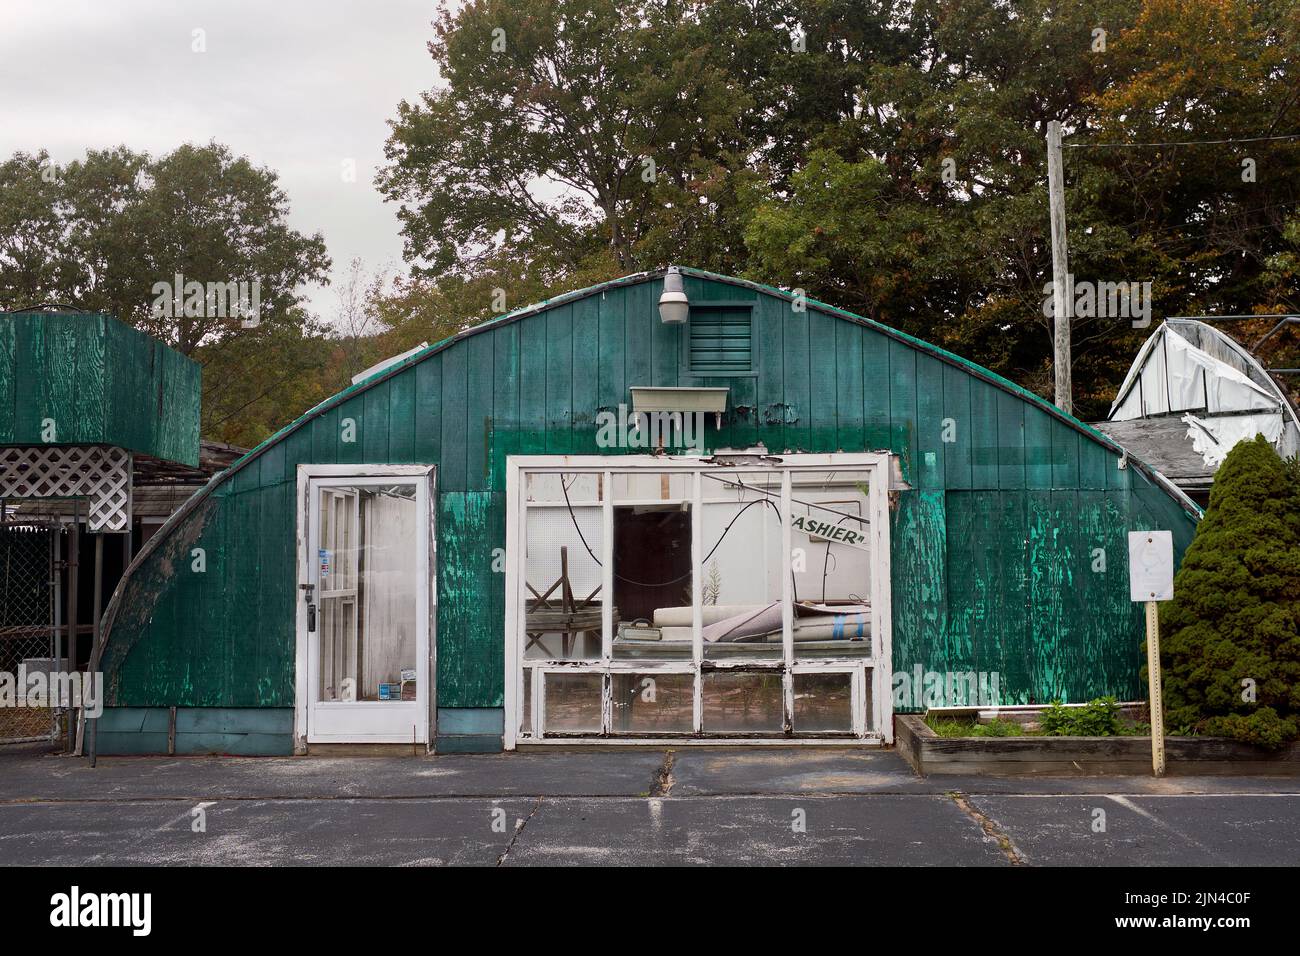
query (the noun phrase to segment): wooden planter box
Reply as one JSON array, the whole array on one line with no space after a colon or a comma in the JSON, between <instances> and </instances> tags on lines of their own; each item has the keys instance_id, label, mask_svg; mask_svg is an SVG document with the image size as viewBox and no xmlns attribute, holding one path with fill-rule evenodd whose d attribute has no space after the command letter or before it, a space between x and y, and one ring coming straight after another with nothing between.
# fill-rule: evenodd
<instances>
[{"instance_id":1,"label":"wooden planter box","mask_svg":"<svg viewBox=\"0 0 1300 956\"><path fill-rule=\"evenodd\" d=\"M923 775L962 774L1042 775L1148 775L1152 773L1150 737L1000 737L941 738L933 732L919 714L895 716L895 744L916 771ZM1168 775L1300 775L1300 747L1294 743L1278 752L1265 751L1248 744L1223 738L1199 737L1166 737L1166 762Z\"/></svg>"}]
</instances>

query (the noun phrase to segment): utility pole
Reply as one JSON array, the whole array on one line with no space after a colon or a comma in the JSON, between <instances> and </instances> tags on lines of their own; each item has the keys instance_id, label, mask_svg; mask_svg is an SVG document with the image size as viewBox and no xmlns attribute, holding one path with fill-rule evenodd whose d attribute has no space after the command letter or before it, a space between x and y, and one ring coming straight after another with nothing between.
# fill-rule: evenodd
<instances>
[{"instance_id":1,"label":"utility pole","mask_svg":"<svg viewBox=\"0 0 1300 956\"><path fill-rule=\"evenodd\" d=\"M1050 121L1047 130L1048 176L1053 279L1054 349L1054 392L1055 404L1068 414L1072 413L1071 332L1073 282L1069 277L1061 144L1061 129L1059 121Z\"/></svg>"}]
</instances>

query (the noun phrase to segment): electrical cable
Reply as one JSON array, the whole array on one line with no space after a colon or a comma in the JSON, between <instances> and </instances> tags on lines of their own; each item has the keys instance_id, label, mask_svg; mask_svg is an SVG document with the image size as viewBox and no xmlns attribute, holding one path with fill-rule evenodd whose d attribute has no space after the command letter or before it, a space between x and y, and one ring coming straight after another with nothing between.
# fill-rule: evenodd
<instances>
[{"instance_id":1,"label":"electrical cable","mask_svg":"<svg viewBox=\"0 0 1300 956\"><path fill-rule=\"evenodd\" d=\"M729 522L713 547L701 562L702 566L712 557L738 519L753 505L766 504L775 511L779 520L781 520L780 512L776 505L766 498L760 498L745 504ZM561 477L561 485L567 508L571 521L586 551L598 567L604 566L591 548L578 522L567 492L567 487ZM657 583L638 581L616 573L612 575L616 580L639 587L663 587L684 581L692 576L693 570L684 575L662 582Z\"/></svg>"},{"instance_id":2,"label":"electrical cable","mask_svg":"<svg viewBox=\"0 0 1300 956\"><path fill-rule=\"evenodd\" d=\"M1150 147L1214 145L1271 141L1283 141L1300 139L1300 134L1289 134L1285 135L1253 137L1237 139L1230 139L1187 141L1121 143L1063 143L1061 148L1105 148L1128 147Z\"/></svg>"}]
</instances>

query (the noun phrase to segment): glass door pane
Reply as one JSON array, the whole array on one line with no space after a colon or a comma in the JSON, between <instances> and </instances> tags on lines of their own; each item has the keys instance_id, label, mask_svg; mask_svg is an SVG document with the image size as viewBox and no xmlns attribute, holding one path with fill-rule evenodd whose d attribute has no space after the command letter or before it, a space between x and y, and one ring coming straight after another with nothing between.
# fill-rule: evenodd
<instances>
[{"instance_id":1,"label":"glass door pane","mask_svg":"<svg viewBox=\"0 0 1300 956\"><path fill-rule=\"evenodd\" d=\"M395 702L416 700L419 671L418 640L420 626L418 593L422 584L415 558L420 542L416 484L319 486L317 506L319 521L315 565L319 614L317 642L319 666L315 700L322 702Z\"/></svg>"}]
</instances>

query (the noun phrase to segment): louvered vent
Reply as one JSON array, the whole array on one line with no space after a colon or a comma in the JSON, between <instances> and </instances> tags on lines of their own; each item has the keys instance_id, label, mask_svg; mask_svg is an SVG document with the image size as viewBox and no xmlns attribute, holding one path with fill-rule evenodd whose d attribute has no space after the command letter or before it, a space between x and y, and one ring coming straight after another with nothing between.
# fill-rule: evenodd
<instances>
[{"instance_id":1,"label":"louvered vent","mask_svg":"<svg viewBox=\"0 0 1300 956\"><path fill-rule=\"evenodd\" d=\"M751 308L746 306L714 306L693 304L690 309L689 330L689 356L691 373L702 374L752 372L752 323Z\"/></svg>"}]
</instances>

